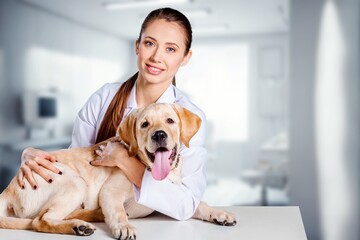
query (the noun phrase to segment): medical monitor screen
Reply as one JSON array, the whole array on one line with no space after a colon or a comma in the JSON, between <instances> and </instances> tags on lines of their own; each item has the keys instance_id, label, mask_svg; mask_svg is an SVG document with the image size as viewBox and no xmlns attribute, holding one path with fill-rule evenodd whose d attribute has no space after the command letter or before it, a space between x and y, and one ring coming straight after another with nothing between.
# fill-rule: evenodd
<instances>
[{"instance_id":1,"label":"medical monitor screen","mask_svg":"<svg viewBox=\"0 0 360 240\"><path fill-rule=\"evenodd\" d=\"M39 97L38 100L38 116L42 118L42 117L45 118L56 117L56 98L50 97Z\"/></svg>"}]
</instances>

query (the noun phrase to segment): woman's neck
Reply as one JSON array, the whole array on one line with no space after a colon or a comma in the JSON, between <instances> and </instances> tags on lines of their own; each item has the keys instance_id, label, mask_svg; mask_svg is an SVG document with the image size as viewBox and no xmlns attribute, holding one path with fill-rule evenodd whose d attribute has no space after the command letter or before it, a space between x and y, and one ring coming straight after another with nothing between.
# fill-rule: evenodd
<instances>
[{"instance_id":1,"label":"woman's neck","mask_svg":"<svg viewBox=\"0 0 360 240\"><path fill-rule=\"evenodd\" d=\"M140 107L145 107L151 104L156 102L171 84L171 82L167 82L156 84L149 83L145 81L143 81L139 76L136 82L136 97L137 105L140 109Z\"/></svg>"}]
</instances>

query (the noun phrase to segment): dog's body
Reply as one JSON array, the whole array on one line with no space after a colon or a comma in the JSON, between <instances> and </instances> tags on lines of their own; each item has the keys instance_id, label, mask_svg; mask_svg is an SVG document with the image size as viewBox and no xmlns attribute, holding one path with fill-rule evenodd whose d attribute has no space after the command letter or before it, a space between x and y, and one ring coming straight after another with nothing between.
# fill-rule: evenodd
<instances>
[{"instance_id":1,"label":"dog's body","mask_svg":"<svg viewBox=\"0 0 360 240\"><path fill-rule=\"evenodd\" d=\"M201 122L200 118L185 109L167 104L155 104L133 113L120 125L118 132L122 143L112 143L119 140L118 136L91 147L61 150L50 153L59 161L54 165L59 168L63 174L61 176L49 171L53 182L50 184L37 175L33 175L39 186L38 190L33 190L29 184L22 190L15 177L0 196L0 228L19 229L26 229L53 233L74 234L86 236L94 232L95 226L83 220L105 220L115 238L122 239L135 239L135 228L128 223L128 218L136 218L148 215L154 211L135 202L132 184L118 167L92 167L89 162L98 158L96 151L99 155L106 154L111 157L116 157L116 145L125 144L129 151L130 155L137 156L152 172L153 177L158 180L162 180L167 177L175 183L182 183L179 168L181 161L178 156L180 140L188 147L191 138L197 131ZM236 223L234 216L221 210L208 207L205 203L201 202L194 216L196 218L225 225L232 225ZM103 147L110 141L112 148Z\"/></svg>"}]
</instances>

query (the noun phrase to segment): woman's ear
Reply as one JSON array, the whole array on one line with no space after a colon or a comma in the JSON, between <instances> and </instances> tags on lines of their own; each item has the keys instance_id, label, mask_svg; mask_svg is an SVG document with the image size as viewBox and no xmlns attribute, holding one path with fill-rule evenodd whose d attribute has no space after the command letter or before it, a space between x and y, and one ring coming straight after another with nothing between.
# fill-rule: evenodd
<instances>
[{"instance_id":1,"label":"woman's ear","mask_svg":"<svg viewBox=\"0 0 360 240\"><path fill-rule=\"evenodd\" d=\"M185 66L188 62L190 59L192 55L192 51L190 49L189 51L185 56L182 63L181 62L181 66Z\"/></svg>"},{"instance_id":2,"label":"woman's ear","mask_svg":"<svg viewBox=\"0 0 360 240\"><path fill-rule=\"evenodd\" d=\"M136 52L136 55L138 55L139 51L139 45L140 43L138 38L135 43L136 50L135 48Z\"/></svg>"}]
</instances>

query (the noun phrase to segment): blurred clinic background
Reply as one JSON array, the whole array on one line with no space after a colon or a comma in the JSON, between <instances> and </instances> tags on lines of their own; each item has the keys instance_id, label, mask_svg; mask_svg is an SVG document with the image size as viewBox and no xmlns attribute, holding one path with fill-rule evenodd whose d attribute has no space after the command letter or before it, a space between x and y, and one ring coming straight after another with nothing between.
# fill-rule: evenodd
<instances>
[{"instance_id":1,"label":"blurred clinic background","mask_svg":"<svg viewBox=\"0 0 360 240\"><path fill-rule=\"evenodd\" d=\"M124 81L136 71L135 44L142 21L148 12L157 7L170 6L181 10L193 23L193 57L188 65L182 68L176 77L178 85L207 115L209 124L207 144L209 155L207 166L208 184L204 199L213 205L280 206L293 205L300 206L308 240L359 240L359 189L360 155L359 138L360 86L359 81L360 5L358 0L157 0L0 0L0 191L6 186L18 170L22 150L29 146L47 150L69 147L74 117L93 92L108 82Z\"/></svg>"}]
</instances>

